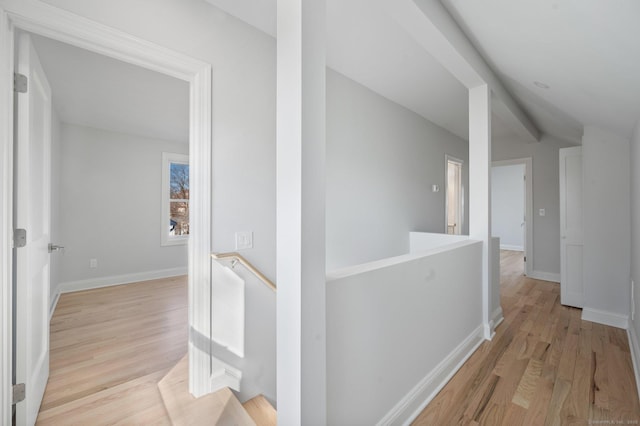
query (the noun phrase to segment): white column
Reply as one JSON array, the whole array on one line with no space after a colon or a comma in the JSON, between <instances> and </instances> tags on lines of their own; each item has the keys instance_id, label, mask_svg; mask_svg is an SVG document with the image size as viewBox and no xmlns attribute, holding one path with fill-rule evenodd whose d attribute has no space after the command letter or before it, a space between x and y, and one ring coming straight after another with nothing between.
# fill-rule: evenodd
<instances>
[{"instance_id":1,"label":"white column","mask_svg":"<svg viewBox=\"0 0 640 426\"><path fill-rule=\"evenodd\" d=\"M326 405L325 232L325 0L278 0L277 49L277 326L277 389L278 423L282 425L326 424Z\"/></svg>"},{"instance_id":2,"label":"white column","mask_svg":"<svg viewBox=\"0 0 640 426\"><path fill-rule=\"evenodd\" d=\"M491 164L491 91L487 85L482 85L469 89L469 182L470 224L469 228L470 238L483 241L482 299L484 334L486 339L490 339L494 333L490 324L491 284L491 264L490 260L491 226L491 201L490 186Z\"/></svg>"}]
</instances>

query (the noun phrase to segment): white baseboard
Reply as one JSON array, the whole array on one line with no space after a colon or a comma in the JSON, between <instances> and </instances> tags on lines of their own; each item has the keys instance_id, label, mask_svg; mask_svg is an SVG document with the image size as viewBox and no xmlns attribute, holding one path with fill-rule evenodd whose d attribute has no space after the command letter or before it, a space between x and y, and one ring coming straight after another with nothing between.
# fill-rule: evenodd
<instances>
[{"instance_id":1,"label":"white baseboard","mask_svg":"<svg viewBox=\"0 0 640 426\"><path fill-rule=\"evenodd\" d=\"M633 323L627 330L631 352L633 366L634 370L635 378L638 394L640 396L640 341Z\"/></svg>"},{"instance_id":2,"label":"white baseboard","mask_svg":"<svg viewBox=\"0 0 640 426\"><path fill-rule=\"evenodd\" d=\"M49 318L50 322L52 317L60 297L61 292L60 294L59 288L58 288L55 293L54 296L50 305Z\"/></svg>"},{"instance_id":3,"label":"white baseboard","mask_svg":"<svg viewBox=\"0 0 640 426\"><path fill-rule=\"evenodd\" d=\"M495 333L495 328L502 323L504 319L503 312L501 306L497 307L492 314L491 319L490 325L491 325L492 334Z\"/></svg>"},{"instance_id":4,"label":"white baseboard","mask_svg":"<svg viewBox=\"0 0 640 426\"><path fill-rule=\"evenodd\" d=\"M65 293L92 289L149 280L173 277L187 274L187 267L174 268L136 273L89 279L63 283L59 284L59 293Z\"/></svg>"},{"instance_id":5,"label":"white baseboard","mask_svg":"<svg viewBox=\"0 0 640 426\"><path fill-rule=\"evenodd\" d=\"M212 356L212 367L213 373L210 377L210 392L213 393L223 388L228 387L238 392L240 391L240 385L242 377L242 372L239 370L227 364Z\"/></svg>"},{"instance_id":6,"label":"white baseboard","mask_svg":"<svg viewBox=\"0 0 640 426\"><path fill-rule=\"evenodd\" d=\"M624 329L629 329L629 320L628 316L622 315L615 313L595 309L586 307L583 307L582 316L582 320L594 322L601 324Z\"/></svg>"},{"instance_id":7,"label":"white baseboard","mask_svg":"<svg viewBox=\"0 0 640 426\"><path fill-rule=\"evenodd\" d=\"M484 340L483 325L480 325L467 337L442 361L431 371L404 397L376 424L379 425L407 425L411 423L446 384L460 368L464 363L475 351Z\"/></svg>"},{"instance_id":8,"label":"white baseboard","mask_svg":"<svg viewBox=\"0 0 640 426\"><path fill-rule=\"evenodd\" d=\"M552 273L541 271L537 271L533 270L531 274L528 275L529 277L534 279L553 282L560 283L561 279L560 278L560 274L558 273Z\"/></svg>"},{"instance_id":9,"label":"white baseboard","mask_svg":"<svg viewBox=\"0 0 640 426\"><path fill-rule=\"evenodd\" d=\"M524 247L522 246L511 245L505 244L500 244L500 249L502 250L519 251L523 252L524 251Z\"/></svg>"}]
</instances>

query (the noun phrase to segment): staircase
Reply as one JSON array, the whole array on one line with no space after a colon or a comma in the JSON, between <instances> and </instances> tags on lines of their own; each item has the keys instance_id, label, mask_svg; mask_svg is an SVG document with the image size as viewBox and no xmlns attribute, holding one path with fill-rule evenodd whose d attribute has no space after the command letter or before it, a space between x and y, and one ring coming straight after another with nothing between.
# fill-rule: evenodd
<instances>
[{"instance_id":1,"label":"staircase","mask_svg":"<svg viewBox=\"0 0 640 426\"><path fill-rule=\"evenodd\" d=\"M237 425L276 426L277 422L275 409L261 394L241 404L228 387L211 394L198 398L193 397L188 390L188 356L185 356L176 364L158 384L165 407L173 425L179 426L216 425Z\"/></svg>"}]
</instances>

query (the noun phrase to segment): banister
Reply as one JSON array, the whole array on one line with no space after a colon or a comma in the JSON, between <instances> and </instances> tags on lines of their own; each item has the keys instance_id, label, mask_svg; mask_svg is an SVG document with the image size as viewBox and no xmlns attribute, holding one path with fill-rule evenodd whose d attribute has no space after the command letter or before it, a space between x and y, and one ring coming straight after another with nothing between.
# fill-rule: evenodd
<instances>
[{"instance_id":1,"label":"banister","mask_svg":"<svg viewBox=\"0 0 640 426\"><path fill-rule=\"evenodd\" d=\"M252 273L266 285L276 292L276 285L247 260L243 256L236 252L229 252L227 253L212 253L211 257L216 260L231 259L232 261L232 267L235 266L235 261L241 264Z\"/></svg>"}]
</instances>

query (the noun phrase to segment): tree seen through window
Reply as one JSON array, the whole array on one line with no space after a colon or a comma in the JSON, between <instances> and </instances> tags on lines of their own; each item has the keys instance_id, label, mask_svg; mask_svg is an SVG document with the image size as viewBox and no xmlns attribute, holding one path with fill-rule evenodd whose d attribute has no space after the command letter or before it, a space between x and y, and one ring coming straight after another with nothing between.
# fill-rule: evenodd
<instances>
[{"instance_id":1,"label":"tree seen through window","mask_svg":"<svg viewBox=\"0 0 640 426\"><path fill-rule=\"evenodd\" d=\"M170 212L169 235L176 236L189 235L189 164L173 163L170 164L169 200L170 204Z\"/></svg>"}]
</instances>

